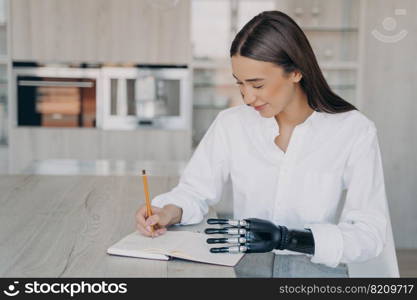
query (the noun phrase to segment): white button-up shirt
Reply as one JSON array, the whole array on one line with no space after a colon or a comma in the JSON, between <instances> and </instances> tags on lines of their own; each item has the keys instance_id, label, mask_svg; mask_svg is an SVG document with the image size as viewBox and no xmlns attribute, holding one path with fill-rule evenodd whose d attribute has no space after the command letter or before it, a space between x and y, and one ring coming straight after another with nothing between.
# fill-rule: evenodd
<instances>
[{"instance_id":1,"label":"white button-up shirt","mask_svg":"<svg viewBox=\"0 0 417 300\"><path fill-rule=\"evenodd\" d=\"M280 130L275 118L265 118L252 108L245 105L240 105L220 112L200 143L186 167L177 186L170 191L153 198L152 205L162 207L167 204L175 204L183 209L181 224L193 224L201 222L209 207L216 204L221 197L223 187L229 175L233 186L234 208L234 219L259 218L269 220L278 225L283 225L291 229L309 228L312 232L315 243L315 253L311 257L312 262L334 267L341 263L360 262L376 257L382 251L385 241L387 221L387 207L383 171L375 124L358 111L333 114L314 111L305 121L294 128L287 150L283 152L274 141ZM296 252L275 250L282 255Z\"/></svg>"}]
</instances>

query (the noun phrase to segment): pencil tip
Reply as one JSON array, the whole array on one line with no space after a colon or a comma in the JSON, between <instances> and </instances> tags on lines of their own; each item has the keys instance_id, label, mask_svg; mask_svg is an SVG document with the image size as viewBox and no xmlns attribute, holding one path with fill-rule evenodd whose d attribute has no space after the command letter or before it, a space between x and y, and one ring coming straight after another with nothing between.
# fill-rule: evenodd
<instances>
[{"instance_id":1,"label":"pencil tip","mask_svg":"<svg viewBox=\"0 0 417 300\"><path fill-rule=\"evenodd\" d=\"M142 175L145 175L146 173L146 171L144 170L142 170Z\"/></svg>"}]
</instances>

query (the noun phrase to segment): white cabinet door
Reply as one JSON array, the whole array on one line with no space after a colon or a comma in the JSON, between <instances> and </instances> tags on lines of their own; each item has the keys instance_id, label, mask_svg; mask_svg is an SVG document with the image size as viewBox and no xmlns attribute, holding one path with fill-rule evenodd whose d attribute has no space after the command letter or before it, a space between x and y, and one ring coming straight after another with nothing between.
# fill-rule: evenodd
<instances>
[{"instance_id":1,"label":"white cabinet door","mask_svg":"<svg viewBox=\"0 0 417 300\"><path fill-rule=\"evenodd\" d=\"M134 0L72 0L68 1L44 0L14 0L11 7L12 37L13 37L12 54L13 60L34 61L80 62L92 62L174 64L187 64L191 55L190 32L190 0L171 1L176 5L172 7L161 7L154 4L162 1Z\"/></svg>"}]
</instances>

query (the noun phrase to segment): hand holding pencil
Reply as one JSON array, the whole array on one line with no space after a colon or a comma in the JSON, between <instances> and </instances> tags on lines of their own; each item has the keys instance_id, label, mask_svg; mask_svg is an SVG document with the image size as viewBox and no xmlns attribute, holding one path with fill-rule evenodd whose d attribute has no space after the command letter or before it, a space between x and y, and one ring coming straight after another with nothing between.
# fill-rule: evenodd
<instances>
[{"instance_id":1,"label":"hand holding pencil","mask_svg":"<svg viewBox=\"0 0 417 300\"><path fill-rule=\"evenodd\" d=\"M145 197L145 204L140 207L136 213L136 226L138 231L142 234L149 237L155 237L160 235L166 232L166 227L170 225L175 223L178 218L178 208L172 205L168 205L163 208L152 206L150 201L148 184L145 170L142 170L142 175Z\"/></svg>"}]
</instances>

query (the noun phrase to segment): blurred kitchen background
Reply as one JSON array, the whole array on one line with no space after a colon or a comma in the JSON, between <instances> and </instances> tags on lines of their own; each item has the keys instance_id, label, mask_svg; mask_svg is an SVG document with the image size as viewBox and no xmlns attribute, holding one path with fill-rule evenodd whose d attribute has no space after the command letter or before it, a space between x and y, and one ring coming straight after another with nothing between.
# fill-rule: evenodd
<instances>
[{"instance_id":1,"label":"blurred kitchen background","mask_svg":"<svg viewBox=\"0 0 417 300\"><path fill-rule=\"evenodd\" d=\"M0 174L92 174L99 175L122 174L137 174L141 168L147 168L154 175L179 175L210 124L219 111L242 103L232 76L228 54L231 41L239 29L255 15L264 10L282 10L294 18L308 36L327 80L334 91L355 105L376 124L383 160L387 192L401 276L417 276L417 124L414 117L417 112L417 1L411 0L110 0L0 0ZM225 215L230 214L230 199L219 204L218 209Z\"/></svg>"}]
</instances>

